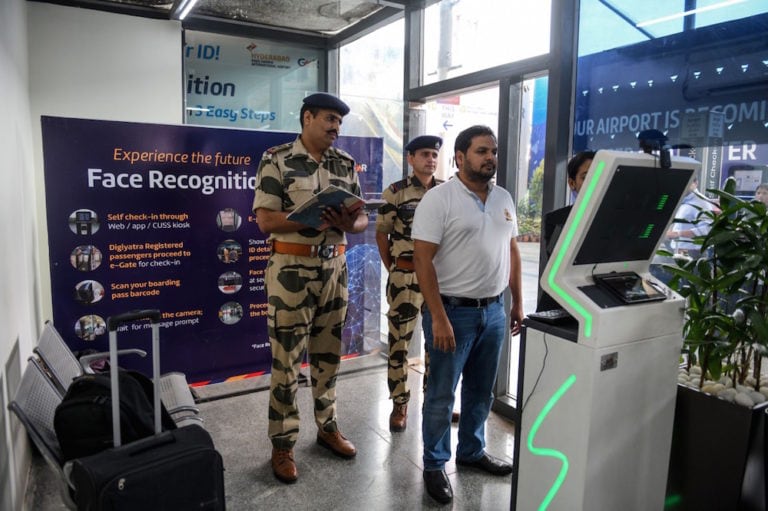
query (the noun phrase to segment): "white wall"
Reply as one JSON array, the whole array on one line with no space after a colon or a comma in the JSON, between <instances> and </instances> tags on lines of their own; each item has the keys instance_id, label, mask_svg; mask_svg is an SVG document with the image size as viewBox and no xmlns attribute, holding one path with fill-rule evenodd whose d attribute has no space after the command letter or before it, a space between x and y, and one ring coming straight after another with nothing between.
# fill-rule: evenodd
<instances>
[{"instance_id":1,"label":"white wall","mask_svg":"<svg viewBox=\"0 0 768 511\"><path fill-rule=\"evenodd\" d=\"M36 280L34 263L36 228L33 157L28 90L26 3L22 0L0 0L0 99L3 104L0 120L0 235L0 352L0 436L0 446L0 509L20 509L30 456L25 436L18 423L9 420L6 406L15 391L19 378L20 367L19 344L28 354L33 344L36 330L34 312Z\"/></svg>"},{"instance_id":2,"label":"white wall","mask_svg":"<svg viewBox=\"0 0 768 511\"><path fill-rule=\"evenodd\" d=\"M52 318L40 121L41 115L177 124L183 121L183 92L181 30L179 22L147 19L20 0L0 0L0 99L3 113L0 121L0 510L23 510L24 491L30 460L30 452L23 429L15 419L11 420L5 405L13 396L26 358L30 355L43 321Z\"/></svg>"},{"instance_id":3,"label":"white wall","mask_svg":"<svg viewBox=\"0 0 768 511\"><path fill-rule=\"evenodd\" d=\"M31 115L36 159L35 168L39 222L39 273L41 280L40 308L44 319L52 318L47 235L45 228L45 204L40 122L40 115L171 124L181 124L183 120L182 36L180 23L167 20L155 20L34 2L29 2L28 31Z\"/></svg>"}]
</instances>

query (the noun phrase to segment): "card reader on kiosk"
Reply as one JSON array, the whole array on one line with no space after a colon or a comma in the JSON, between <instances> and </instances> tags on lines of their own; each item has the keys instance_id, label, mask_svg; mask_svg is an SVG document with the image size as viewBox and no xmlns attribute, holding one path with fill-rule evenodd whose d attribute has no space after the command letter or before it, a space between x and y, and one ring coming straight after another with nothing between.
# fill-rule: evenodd
<instances>
[{"instance_id":1,"label":"card reader on kiosk","mask_svg":"<svg viewBox=\"0 0 768 511\"><path fill-rule=\"evenodd\" d=\"M649 265L694 175L701 170L698 161L674 156L669 167L661 168L659 158L650 154L613 151L598 151L541 278L541 287L573 317L573 322L556 325L531 318L525 320L520 345L517 394L520 414L515 439L515 472L512 485L512 509L529 510L549 508L575 510L663 509L674 414L678 361L682 344L684 299L649 274Z\"/></svg>"}]
</instances>

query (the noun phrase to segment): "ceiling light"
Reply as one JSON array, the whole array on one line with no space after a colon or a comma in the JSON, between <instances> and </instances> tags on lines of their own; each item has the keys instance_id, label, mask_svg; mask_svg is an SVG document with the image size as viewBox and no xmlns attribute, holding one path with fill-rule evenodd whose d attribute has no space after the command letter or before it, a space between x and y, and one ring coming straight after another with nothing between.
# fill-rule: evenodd
<instances>
[{"instance_id":1,"label":"ceiling light","mask_svg":"<svg viewBox=\"0 0 768 511\"><path fill-rule=\"evenodd\" d=\"M638 23L635 26L639 28L672 20L690 15L726 7L736 4L745 2L747 0L726 0L726 1L708 6L694 9L677 13Z\"/></svg>"},{"instance_id":2,"label":"ceiling light","mask_svg":"<svg viewBox=\"0 0 768 511\"><path fill-rule=\"evenodd\" d=\"M194 7L198 0L175 0L170 12L170 19L176 19L180 21L184 19L190 12Z\"/></svg>"}]
</instances>

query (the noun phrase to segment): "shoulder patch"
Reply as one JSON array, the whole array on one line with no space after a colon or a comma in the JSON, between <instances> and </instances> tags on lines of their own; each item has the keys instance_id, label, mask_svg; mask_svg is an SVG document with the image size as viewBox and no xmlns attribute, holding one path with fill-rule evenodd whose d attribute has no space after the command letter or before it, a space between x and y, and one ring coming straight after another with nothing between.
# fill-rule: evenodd
<instances>
[{"instance_id":1,"label":"shoulder patch","mask_svg":"<svg viewBox=\"0 0 768 511\"><path fill-rule=\"evenodd\" d=\"M394 193L395 193L407 187L409 183L409 178L408 178L392 183L389 188Z\"/></svg>"},{"instance_id":2,"label":"shoulder patch","mask_svg":"<svg viewBox=\"0 0 768 511\"><path fill-rule=\"evenodd\" d=\"M279 152L290 149L294 142L288 142L277 146L271 147L263 153L263 159L269 159L273 155Z\"/></svg>"},{"instance_id":3,"label":"shoulder patch","mask_svg":"<svg viewBox=\"0 0 768 511\"><path fill-rule=\"evenodd\" d=\"M346 159L353 163L355 161L353 157L348 153L341 149L335 147L331 147L331 150L335 152L340 158Z\"/></svg>"}]
</instances>

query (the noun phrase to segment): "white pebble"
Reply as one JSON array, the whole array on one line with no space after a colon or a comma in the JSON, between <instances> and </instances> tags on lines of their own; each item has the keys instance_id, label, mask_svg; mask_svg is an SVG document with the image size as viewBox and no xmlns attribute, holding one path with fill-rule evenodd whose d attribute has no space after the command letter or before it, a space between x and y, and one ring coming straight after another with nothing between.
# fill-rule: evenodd
<instances>
[{"instance_id":1,"label":"white pebble","mask_svg":"<svg viewBox=\"0 0 768 511\"><path fill-rule=\"evenodd\" d=\"M762 393L755 391L751 391L749 394L750 397L755 404L758 404L763 402L767 399L765 397Z\"/></svg>"},{"instance_id":2,"label":"white pebble","mask_svg":"<svg viewBox=\"0 0 768 511\"><path fill-rule=\"evenodd\" d=\"M737 404L750 408L754 407L754 403L748 394L740 392L735 396L734 400Z\"/></svg>"}]
</instances>

